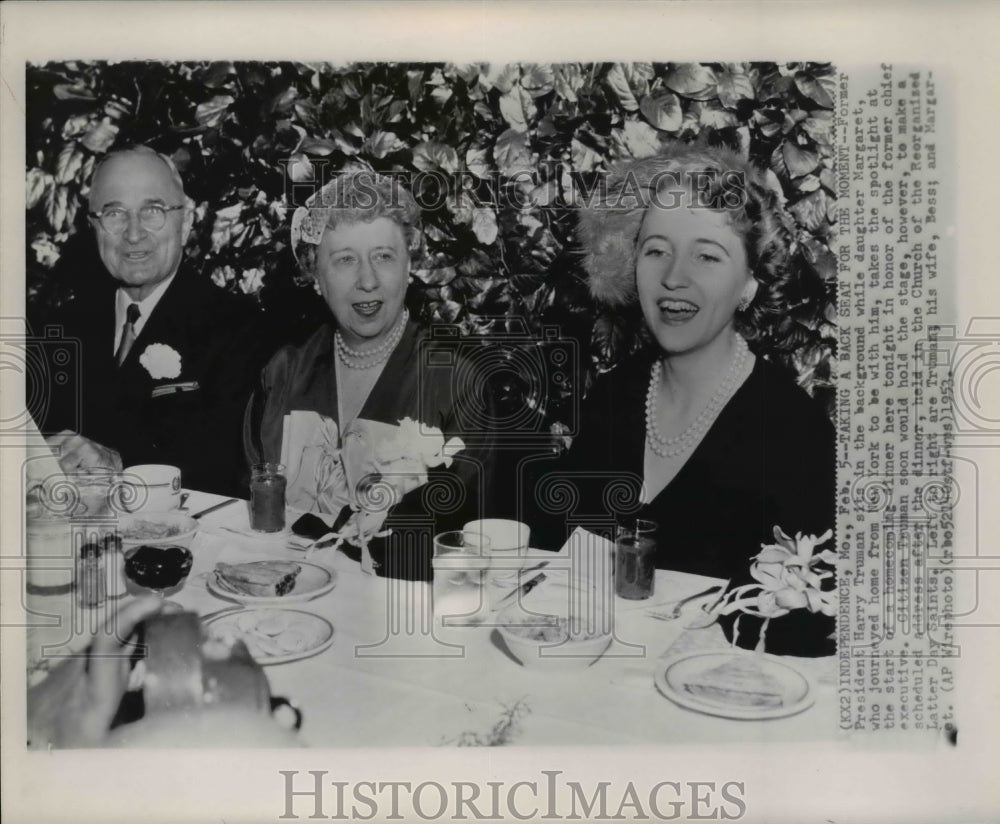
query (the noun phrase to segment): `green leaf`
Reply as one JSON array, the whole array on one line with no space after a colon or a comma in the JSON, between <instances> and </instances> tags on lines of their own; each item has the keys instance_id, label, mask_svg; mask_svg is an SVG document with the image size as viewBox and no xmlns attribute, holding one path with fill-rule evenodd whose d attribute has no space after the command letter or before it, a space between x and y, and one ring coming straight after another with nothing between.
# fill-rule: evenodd
<instances>
[{"instance_id":1,"label":"green leaf","mask_svg":"<svg viewBox=\"0 0 1000 824\"><path fill-rule=\"evenodd\" d=\"M413 163L415 167L423 171L444 171L450 174L458 170L458 157L456 152L453 148L442 143L430 141L425 141L416 145L413 150Z\"/></svg>"},{"instance_id":2,"label":"green leaf","mask_svg":"<svg viewBox=\"0 0 1000 824\"><path fill-rule=\"evenodd\" d=\"M753 99L754 95L753 84L741 65L734 63L726 63L718 76L718 96L722 105L728 108L735 108L740 100Z\"/></svg>"},{"instance_id":3,"label":"green leaf","mask_svg":"<svg viewBox=\"0 0 1000 824\"><path fill-rule=\"evenodd\" d=\"M590 172L597 168L603 160L602 155L576 137L573 137L571 144L571 159L573 170L579 172Z\"/></svg>"},{"instance_id":4,"label":"green leaf","mask_svg":"<svg viewBox=\"0 0 1000 824\"><path fill-rule=\"evenodd\" d=\"M509 92L501 96L498 104L502 115L511 128L521 131L526 131L528 126L529 112L533 107L531 96L519 86L514 86Z\"/></svg>"},{"instance_id":5,"label":"green leaf","mask_svg":"<svg viewBox=\"0 0 1000 824\"><path fill-rule=\"evenodd\" d=\"M704 127L714 129L719 129L735 127L739 122L734 113L712 103L697 104L700 124Z\"/></svg>"},{"instance_id":6,"label":"green leaf","mask_svg":"<svg viewBox=\"0 0 1000 824\"><path fill-rule=\"evenodd\" d=\"M810 173L815 170L819 162L818 155L812 151L798 146L791 141L785 140L782 145L782 154L785 166L790 176L794 178L800 177Z\"/></svg>"},{"instance_id":7,"label":"green leaf","mask_svg":"<svg viewBox=\"0 0 1000 824\"><path fill-rule=\"evenodd\" d=\"M556 66L554 74L554 84L557 98L562 98L571 103L578 102L578 92L583 88L584 80L580 64L576 63L567 63Z\"/></svg>"},{"instance_id":8,"label":"green leaf","mask_svg":"<svg viewBox=\"0 0 1000 824\"><path fill-rule=\"evenodd\" d=\"M482 148L472 147L467 150L465 161L468 170L481 179L487 179L490 175L489 157L487 149Z\"/></svg>"},{"instance_id":9,"label":"green leaf","mask_svg":"<svg viewBox=\"0 0 1000 824\"><path fill-rule=\"evenodd\" d=\"M606 76L605 81L612 90L620 102L625 111L630 112L638 111L639 105L633 93L624 69L621 63L615 63Z\"/></svg>"},{"instance_id":10,"label":"green leaf","mask_svg":"<svg viewBox=\"0 0 1000 824\"><path fill-rule=\"evenodd\" d=\"M697 100L707 100L716 96L717 79L713 70L704 64L696 63L684 63L675 65L666 74L663 82L668 88L684 97Z\"/></svg>"},{"instance_id":11,"label":"green leaf","mask_svg":"<svg viewBox=\"0 0 1000 824\"><path fill-rule=\"evenodd\" d=\"M795 85L802 94L824 108L831 110L834 106L833 94L834 88L832 81L828 78L818 78L807 72L797 72L794 77Z\"/></svg>"},{"instance_id":12,"label":"green leaf","mask_svg":"<svg viewBox=\"0 0 1000 824\"><path fill-rule=\"evenodd\" d=\"M502 133L497 140L493 152L495 161L502 174L508 177L512 177L516 175L533 178L535 173L535 169L531 153L528 147L526 134L511 128Z\"/></svg>"},{"instance_id":13,"label":"green leaf","mask_svg":"<svg viewBox=\"0 0 1000 824\"><path fill-rule=\"evenodd\" d=\"M64 184L69 183L74 180L76 174L82 166L84 155L77 147L76 141L72 141L65 144L59 155L56 166L56 170L55 179L57 183Z\"/></svg>"},{"instance_id":14,"label":"green leaf","mask_svg":"<svg viewBox=\"0 0 1000 824\"><path fill-rule=\"evenodd\" d=\"M425 269L416 269L413 273L420 281L429 286L439 286L451 283L457 275L457 270L451 266Z\"/></svg>"},{"instance_id":15,"label":"green leaf","mask_svg":"<svg viewBox=\"0 0 1000 824\"><path fill-rule=\"evenodd\" d=\"M808 237L803 243L804 257L812 266L823 281L831 282L836 279L838 272L837 259L828 246L814 238Z\"/></svg>"},{"instance_id":16,"label":"green leaf","mask_svg":"<svg viewBox=\"0 0 1000 824\"><path fill-rule=\"evenodd\" d=\"M300 143L298 147L299 151L308 154L324 157L336 150L337 146L335 142L330 139L306 137Z\"/></svg>"},{"instance_id":17,"label":"green leaf","mask_svg":"<svg viewBox=\"0 0 1000 824\"><path fill-rule=\"evenodd\" d=\"M476 208L473 213L472 227L473 231L480 243L487 245L491 245L496 241L498 234L498 226L495 212L491 209L487 208Z\"/></svg>"},{"instance_id":18,"label":"green leaf","mask_svg":"<svg viewBox=\"0 0 1000 824\"><path fill-rule=\"evenodd\" d=\"M235 72L235 67L233 63L229 61L214 61L201 73L201 82L206 86L210 88L216 88L226 84Z\"/></svg>"},{"instance_id":19,"label":"green leaf","mask_svg":"<svg viewBox=\"0 0 1000 824\"><path fill-rule=\"evenodd\" d=\"M217 95L209 100L198 105L195 112L195 119L198 124L206 128L212 128L219 124L234 101L234 97L230 95Z\"/></svg>"},{"instance_id":20,"label":"green leaf","mask_svg":"<svg viewBox=\"0 0 1000 824\"><path fill-rule=\"evenodd\" d=\"M487 64L487 71L480 75L480 82L487 90L495 88L503 94L508 93L517 82L520 76L520 66L515 63L502 63L500 64Z\"/></svg>"},{"instance_id":21,"label":"green leaf","mask_svg":"<svg viewBox=\"0 0 1000 824\"><path fill-rule=\"evenodd\" d=\"M752 121L764 138L771 138L781 133L785 118L784 113L778 109L766 108L755 111L752 117Z\"/></svg>"},{"instance_id":22,"label":"green leaf","mask_svg":"<svg viewBox=\"0 0 1000 824\"><path fill-rule=\"evenodd\" d=\"M533 97L540 97L552 91L554 87L554 71L551 65L543 63L541 64L525 64L522 68L522 74L520 85Z\"/></svg>"},{"instance_id":23,"label":"green leaf","mask_svg":"<svg viewBox=\"0 0 1000 824\"><path fill-rule=\"evenodd\" d=\"M314 180L314 168L312 163L306 155L302 154L296 154L289 159L288 168L288 174L292 181L297 183L304 182L310 182Z\"/></svg>"},{"instance_id":24,"label":"green leaf","mask_svg":"<svg viewBox=\"0 0 1000 824\"><path fill-rule=\"evenodd\" d=\"M398 151L404 148L406 144L394 133L377 130L366 139L365 144L368 153L375 158L380 159L393 152Z\"/></svg>"},{"instance_id":25,"label":"green leaf","mask_svg":"<svg viewBox=\"0 0 1000 824\"><path fill-rule=\"evenodd\" d=\"M674 133L679 129L683 121L683 114L680 101L676 95L671 92L667 91L644 97L640 105L640 109L643 115L653 126L663 131Z\"/></svg>"},{"instance_id":26,"label":"green leaf","mask_svg":"<svg viewBox=\"0 0 1000 824\"><path fill-rule=\"evenodd\" d=\"M81 140L81 144L90 151L99 154L105 153L113 144L120 128L105 116L100 122L95 124Z\"/></svg>"},{"instance_id":27,"label":"green leaf","mask_svg":"<svg viewBox=\"0 0 1000 824\"><path fill-rule=\"evenodd\" d=\"M39 168L35 167L28 170L27 174L25 191L26 205L26 209L31 209L40 201L53 182L52 177Z\"/></svg>"}]
</instances>

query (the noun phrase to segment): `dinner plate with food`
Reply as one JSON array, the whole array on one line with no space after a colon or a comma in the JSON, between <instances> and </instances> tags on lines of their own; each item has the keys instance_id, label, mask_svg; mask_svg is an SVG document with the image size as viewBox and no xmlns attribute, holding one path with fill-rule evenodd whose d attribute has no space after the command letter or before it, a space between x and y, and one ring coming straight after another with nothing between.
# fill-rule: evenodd
<instances>
[{"instance_id":1,"label":"dinner plate with food","mask_svg":"<svg viewBox=\"0 0 1000 824\"><path fill-rule=\"evenodd\" d=\"M736 719L757 720L787 717L803 711L815 703L816 687L809 677L783 660L769 655L733 650L687 653L669 658L658 666L655 676L656 686L664 696L683 707L706 714Z\"/></svg>"},{"instance_id":2,"label":"dinner plate with food","mask_svg":"<svg viewBox=\"0 0 1000 824\"><path fill-rule=\"evenodd\" d=\"M285 663L313 656L325 650L334 642L334 626L323 617L302 610L281 608L251 608L220 614L203 622L208 637L230 645L238 640L244 643L251 656L258 664L265 665Z\"/></svg>"},{"instance_id":3,"label":"dinner plate with food","mask_svg":"<svg viewBox=\"0 0 1000 824\"><path fill-rule=\"evenodd\" d=\"M263 560L237 564L217 563L214 570L208 574L207 583L208 589L216 596L247 605L265 605L295 603L312 600L332 590L336 584L337 573L321 565L305 561Z\"/></svg>"}]
</instances>

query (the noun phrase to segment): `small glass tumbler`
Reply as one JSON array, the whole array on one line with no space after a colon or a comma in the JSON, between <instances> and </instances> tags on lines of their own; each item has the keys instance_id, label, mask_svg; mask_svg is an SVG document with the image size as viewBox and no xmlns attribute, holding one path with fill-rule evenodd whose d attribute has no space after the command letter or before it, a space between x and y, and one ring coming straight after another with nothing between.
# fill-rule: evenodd
<instances>
[{"instance_id":1,"label":"small glass tumbler","mask_svg":"<svg viewBox=\"0 0 1000 824\"><path fill-rule=\"evenodd\" d=\"M491 543L489 538L477 532L459 530L438 534L434 540L433 575L433 609L436 626L443 627L479 625L489 616L489 598L486 585L491 563L490 553Z\"/></svg>"},{"instance_id":2,"label":"small glass tumbler","mask_svg":"<svg viewBox=\"0 0 1000 824\"><path fill-rule=\"evenodd\" d=\"M655 538L657 524L651 520L638 519L619 526L616 536L615 547L615 588L617 596L631 600L641 600L651 597L654 590L657 544Z\"/></svg>"},{"instance_id":3,"label":"small glass tumbler","mask_svg":"<svg viewBox=\"0 0 1000 824\"><path fill-rule=\"evenodd\" d=\"M268 533L282 531L285 526L285 503L286 481L283 465L275 463L258 463L251 467L250 499L251 507L251 528L255 531Z\"/></svg>"}]
</instances>

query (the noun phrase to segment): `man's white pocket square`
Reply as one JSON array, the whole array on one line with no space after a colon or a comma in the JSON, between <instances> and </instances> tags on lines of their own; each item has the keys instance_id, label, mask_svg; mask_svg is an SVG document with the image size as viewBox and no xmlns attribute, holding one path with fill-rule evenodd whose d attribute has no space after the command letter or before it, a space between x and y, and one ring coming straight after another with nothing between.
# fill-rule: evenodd
<instances>
[{"instance_id":1,"label":"man's white pocket square","mask_svg":"<svg viewBox=\"0 0 1000 824\"><path fill-rule=\"evenodd\" d=\"M194 391L200 389L200 384L196 381L189 381L187 382L179 382L160 385L153 389L151 395L153 398L185 392Z\"/></svg>"}]
</instances>

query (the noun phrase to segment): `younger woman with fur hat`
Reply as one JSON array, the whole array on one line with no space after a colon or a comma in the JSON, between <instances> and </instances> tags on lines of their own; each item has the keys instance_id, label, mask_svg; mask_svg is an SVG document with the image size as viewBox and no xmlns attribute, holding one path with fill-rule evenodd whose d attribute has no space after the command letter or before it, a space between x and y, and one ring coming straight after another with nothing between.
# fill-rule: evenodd
<instances>
[{"instance_id":1,"label":"younger woman with fur hat","mask_svg":"<svg viewBox=\"0 0 1000 824\"><path fill-rule=\"evenodd\" d=\"M634 481L636 516L657 521L657 566L732 580L748 580L751 558L774 540L774 529L819 536L834 526L834 429L822 408L765 354L789 347L787 313L798 287L790 221L758 169L726 149L679 145L669 152L615 168L599 198L580 215L580 232L592 293L598 300L640 319L649 344L637 356L600 378L585 401L580 434L574 441L561 477L573 481L579 495L572 520L611 518L620 513L609 512L608 479ZM770 622L768 649L814 654L827 651L832 618L798 609L802 613Z\"/></svg>"}]
</instances>

